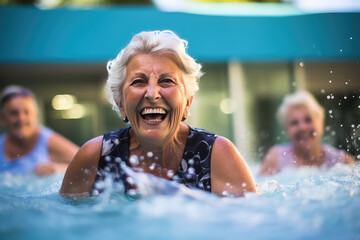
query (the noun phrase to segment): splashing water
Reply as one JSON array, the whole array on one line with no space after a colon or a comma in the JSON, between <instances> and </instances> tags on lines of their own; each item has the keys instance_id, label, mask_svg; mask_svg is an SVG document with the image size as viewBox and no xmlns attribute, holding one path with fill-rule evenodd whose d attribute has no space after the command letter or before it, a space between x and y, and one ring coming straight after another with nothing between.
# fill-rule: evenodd
<instances>
[{"instance_id":1,"label":"splashing water","mask_svg":"<svg viewBox=\"0 0 360 240\"><path fill-rule=\"evenodd\" d=\"M138 187L135 192L137 198L130 198L115 189L106 191L98 196L80 200L68 200L61 198L58 194L63 175L57 175L45 178L38 178L32 175L16 176L5 174L0 175L0 239L48 239L51 235L51 239L242 239L360 239L360 165L354 167L337 165L328 171L321 169L287 169L275 176L263 177L256 177L261 196L251 193L242 198L220 197L204 192L183 187L174 182L163 180L147 174L135 173L130 169L126 168L127 173ZM255 174L259 166L250 166Z\"/></svg>"}]
</instances>

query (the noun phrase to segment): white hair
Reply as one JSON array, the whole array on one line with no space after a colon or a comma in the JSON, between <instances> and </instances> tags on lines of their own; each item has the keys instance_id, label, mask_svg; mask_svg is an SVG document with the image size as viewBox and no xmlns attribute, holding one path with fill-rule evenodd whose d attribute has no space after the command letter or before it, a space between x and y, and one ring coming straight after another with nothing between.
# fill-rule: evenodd
<instances>
[{"instance_id":1,"label":"white hair","mask_svg":"<svg viewBox=\"0 0 360 240\"><path fill-rule=\"evenodd\" d=\"M202 75L201 68L202 66L196 62L193 58L186 53L187 41L179 38L176 34L168 30L163 31L155 31L141 32L135 35L127 46L123 49L120 52L115 59L107 63L108 77L106 84L106 90L109 102L113 105L113 109L117 111L120 116L120 112L116 103L120 103L122 98L122 89L126 73L126 68L131 59L136 55L141 54L167 55L171 56L180 69L182 69L185 88L186 97L189 98L195 95L196 91L199 89L198 84L198 80Z\"/></svg>"},{"instance_id":2,"label":"white hair","mask_svg":"<svg viewBox=\"0 0 360 240\"><path fill-rule=\"evenodd\" d=\"M286 123L289 111L293 108L302 106L307 108L314 116L324 121L325 110L324 109L309 92L305 91L298 91L285 97L277 112L277 117L280 123L285 130L286 126Z\"/></svg>"}]
</instances>

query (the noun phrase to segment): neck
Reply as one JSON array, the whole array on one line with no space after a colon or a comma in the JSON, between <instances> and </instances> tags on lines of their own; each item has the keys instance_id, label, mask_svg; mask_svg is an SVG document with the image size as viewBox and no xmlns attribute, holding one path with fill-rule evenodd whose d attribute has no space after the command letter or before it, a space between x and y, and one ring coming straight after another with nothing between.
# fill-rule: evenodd
<instances>
[{"instance_id":1,"label":"neck","mask_svg":"<svg viewBox=\"0 0 360 240\"><path fill-rule=\"evenodd\" d=\"M133 131L130 131L130 155L136 155L140 161L141 167L145 172L150 172L161 177L166 177L167 171L168 170L176 171L181 160L185 145L188 133L188 127L184 125L180 126L176 134L166 141L157 142L149 140L140 140Z\"/></svg>"}]
</instances>

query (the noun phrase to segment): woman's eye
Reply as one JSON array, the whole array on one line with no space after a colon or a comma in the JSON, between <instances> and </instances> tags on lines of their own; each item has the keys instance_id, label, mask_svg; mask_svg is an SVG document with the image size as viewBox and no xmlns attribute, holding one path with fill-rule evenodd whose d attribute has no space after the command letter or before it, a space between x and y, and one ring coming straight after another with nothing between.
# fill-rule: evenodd
<instances>
[{"instance_id":1,"label":"woman's eye","mask_svg":"<svg viewBox=\"0 0 360 240\"><path fill-rule=\"evenodd\" d=\"M312 118L311 117L307 117L306 119L305 117L305 122L307 123L311 123L312 122Z\"/></svg>"},{"instance_id":2,"label":"woman's eye","mask_svg":"<svg viewBox=\"0 0 360 240\"><path fill-rule=\"evenodd\" d=\"M130 85L133 86L137 86L143 84L145 84L145 80L141 79L136 79L132 81Z\"/></svg>"},{"instance_id":3,"label":"woman's eye","mask_svg":"<svg viewBox=\"0 0 360 240\"><path fill-rule=\"evenodd\" d=\"M165 78L163 79L162 79L159 81L160 85L170 86L171 85L175 84L175 81L169 78Z\"/></svg>"},{"instance_id":4,"label":"woman's eye","mask_svg":"<svg viewBox=\"0 0 360 240\"><path fill-rule=\"evenodd\" d=\"M290 126L296 126L298 123L298 121L291 121L290 124Z\"/></svg>"}]
</instances>

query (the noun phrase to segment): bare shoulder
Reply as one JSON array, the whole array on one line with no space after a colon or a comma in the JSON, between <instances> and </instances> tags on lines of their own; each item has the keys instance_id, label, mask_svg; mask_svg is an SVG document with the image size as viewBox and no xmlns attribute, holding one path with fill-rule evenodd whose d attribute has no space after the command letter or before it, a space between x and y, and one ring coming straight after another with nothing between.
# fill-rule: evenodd
<instances>
[{"instance_id":1,"label":"bare shoulder","mask_svg":"<svg viewBox=\"0 0 360 240\"><path fill-rule=\"evenodd\" d=\"M216 139L213 146L211 161L212 192L213 192L219 195L222 195L224 191L234 195L241 194L245 192L256 192L256 185L249 168L246 162L243 158L239 153L234 145L231 141L224 137L219 136Z\"/></svg>"},{"instance_id":2,"label":"bare shoulder","mask_svg":"<svg viewBox=\"0 0 360 240\"><path fill-rule=\"evenodd\" d=\"M344 157L344 164L355 165L355 161L353 157L349 154L347 152L343 151Z\"/></svg>"},{"instance_id":3,"label":"bare shoulder","mask_svg":"<svg viewBox=\"0 0 360 240\"><path fill-rule=\"evenodd\" d=\"M277 173L279 170L278 162L279 154L281 154L281 147L277 145L274 146L270 148L270 149L265 156L262 162L262 163L259 175L271 175Z\"/></svg>"},{"instance_id":4,"label":"bare shoulder","mask_svg":"<svg viewBox=\"0 0 360 240\"><path fill-rule=\"evenodd\" d=\"M91 190L95 180L98 165L101 153L102 143L102 135L86 142L79 150L69 165L65 174L61 189L60 194L65 197L82 196L87 196Z\"/></svg>"}]
</instances>

